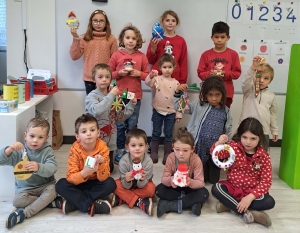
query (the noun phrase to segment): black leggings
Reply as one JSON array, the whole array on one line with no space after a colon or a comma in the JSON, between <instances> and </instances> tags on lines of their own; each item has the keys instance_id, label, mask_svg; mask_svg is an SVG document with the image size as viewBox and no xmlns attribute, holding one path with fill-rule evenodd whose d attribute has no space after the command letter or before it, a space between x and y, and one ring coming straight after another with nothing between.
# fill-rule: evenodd
<instances>
[{"instance_id":1,"label":"black leggings","mask_svg":"<svg viewBox=\"0 0 300 233\"><path fill-rule=\"evenodd\" d=\"M84 81L86 89L86 95L87 95L92 91L96 89L96 85L95 82L85 81Z\"/></svg>"},{"instance_id":2,"label":"black leggings","mask_svg":"<svg viewBox=\"0 0 300 233\"><path fill-rule=\"evenodd\" d=\"M110 173L112 173L114 169L114 159L113 155L114 151L110 151L109 155L110 161L109 165L110 169Z\"/></svg>"},{"instance_id":3,"label":"black leggings","mask_svg":"<svg viewBox=\"0 0 300 233\"><path fill-rule=\"evenodd\" d=\"M212 162L212 158L209 154L209 158L203 167L204 175L204 182L208 182L212 184L214 184L218 182L220 178L220 173L221 169L215 165L213 161Z\"/></svg>"},{"instance_id":4,"label":"black leggings","mask_svg":"<svg viewBox=\"0 0 300 233\"><path fill-rule=\"evenodd\" d=\"M227 188L224 184L217 183L212 186L212 195L220 201L220 202L233 211L237 214L241 215L242 214L237 211L237 206L239 202L235 197L228 193L228 189ZM268 194L265 194L260 197L254 200L249 207L249 209L261 211L266 210L272 209L275 205L275 201L273 197Z\"/></svg>"}]
</instances>

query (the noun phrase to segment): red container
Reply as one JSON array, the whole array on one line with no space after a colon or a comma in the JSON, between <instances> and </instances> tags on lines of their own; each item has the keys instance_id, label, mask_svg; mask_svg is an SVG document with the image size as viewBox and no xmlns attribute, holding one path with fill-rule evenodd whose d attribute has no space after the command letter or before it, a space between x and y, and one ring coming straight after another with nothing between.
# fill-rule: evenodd
<instances>
[{"instance_id":1,"label":"red container","mask_svg":"<svg viewBox=\"0 0 300 233\"><path fill-rule=\"evenodd\" d=\"M31 97L30 99L30 81L28 80L19 80L19 82L21 82L25 84L25 101L30 101Z\"/></svg>"}]
</instances>

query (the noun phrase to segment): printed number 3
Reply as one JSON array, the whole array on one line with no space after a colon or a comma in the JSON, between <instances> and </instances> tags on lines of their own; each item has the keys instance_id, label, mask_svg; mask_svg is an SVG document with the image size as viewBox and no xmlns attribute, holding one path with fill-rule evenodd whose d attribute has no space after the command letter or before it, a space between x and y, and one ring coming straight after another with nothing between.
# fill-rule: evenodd
<instances>
[{"instance_id":1,"label":"printed number 3","mask_svg":"<svg viewBox=\"0 0 300 233\"><path fill-rule=\"evenodd\" d=\"M279 10L279 12L275 14L279 16L279 19L276 19L274 16L273 19L275 22L279 22L282 18L281 12L282 14L282 8L278 7L276 7L275 6L274 11Z\"/></svg>"}]
</instances>

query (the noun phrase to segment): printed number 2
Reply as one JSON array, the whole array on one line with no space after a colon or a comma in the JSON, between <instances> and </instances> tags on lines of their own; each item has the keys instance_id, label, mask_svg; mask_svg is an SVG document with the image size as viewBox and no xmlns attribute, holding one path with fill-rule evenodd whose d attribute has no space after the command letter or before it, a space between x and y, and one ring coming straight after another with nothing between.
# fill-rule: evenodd
<instances>
[{"instance_id":1,"label":"printed number 2","mask_svg":"<svg viewBox=\"0 0 300 233\"><path fill-rule=\"evenodd\" d=\"M282 8L278 7L275 7L274 11L278 10L280 11L275 14L279 16L279 19L276 19L274 16L273 19L275 22L279 22L282 18L281 12L282 14Z\"/></svg>"},{"instance_id":2,"label":"printed number 2","mask_svg":"<svg viewBox=\"0 0 300 233\"><path fill-rule=\"evenodd\" d=\"M267 15L269 11L268 7L262 6L260 9L261 12L264 8L266 10L264 14L262 14L259 18L260 21L268 21L268 19L262 17L266 15Z\"/></svg>"},{"instance_id":3,"label":"printed number 2","mask_svg":"<svg viewBox=\"0 0 300 233\"><path fill-rule=\"evenodd\" d=\"M292 21L293 24L296 18L292 13L293 11L293 9L292 9L287 16L287 19L291 19ZM292 15L291 16L291 14L292 14Z\"/></svg>"}]
</instances>

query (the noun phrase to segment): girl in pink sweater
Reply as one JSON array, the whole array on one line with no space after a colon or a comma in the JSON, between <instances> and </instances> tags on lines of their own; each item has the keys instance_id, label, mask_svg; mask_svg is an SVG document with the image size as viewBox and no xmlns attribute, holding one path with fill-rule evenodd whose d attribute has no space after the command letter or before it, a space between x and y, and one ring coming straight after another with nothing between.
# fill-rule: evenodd
<instances>
[{"instance_id":1,"label":"girl in pink sweater","mask_svg":"<svg viewBox=\"0 0 300 233\"><path fill-rule=\"evenodd\" d=\"M71 33L73 37L73 42L70 48L70 55L72 60L78 60L84 54L84 62L83 79L85 83L86 91L87 96L92 90L96 89L95 83L92 79L92 70L95 65L101 63L107 64L111 56L114 52L118 50L117 42L115 37L111 35L110 23L107 16L105 12L101 10L95 10L91 15L89 19L88 27L86 33L80 37L77 32L77 29L73 27L71 29Z\"/></svg>"}]
</instances>

